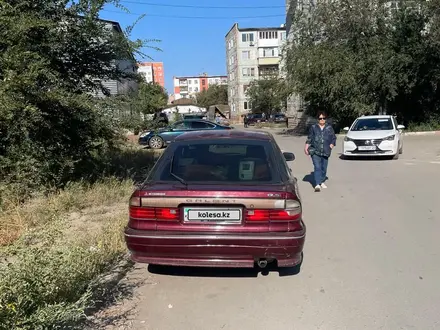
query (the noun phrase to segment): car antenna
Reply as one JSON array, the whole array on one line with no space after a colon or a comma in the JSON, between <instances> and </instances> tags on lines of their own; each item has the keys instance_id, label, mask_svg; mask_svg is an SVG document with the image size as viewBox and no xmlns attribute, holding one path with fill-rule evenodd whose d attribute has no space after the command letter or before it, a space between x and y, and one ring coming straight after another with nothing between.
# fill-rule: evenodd
<instances>
[{"instance_id":1,"label":"car antenna","mask_svg":"<svg viewBox=\"0 0 440 330\"><path fill-rule=\"evenodd\" d=\"M188 183L182 178L173 172L174 154L172 158L171 157L170 171L170 175L172 176L180 182L187 188L188 187Z\"/></svg>"}]
</instances>

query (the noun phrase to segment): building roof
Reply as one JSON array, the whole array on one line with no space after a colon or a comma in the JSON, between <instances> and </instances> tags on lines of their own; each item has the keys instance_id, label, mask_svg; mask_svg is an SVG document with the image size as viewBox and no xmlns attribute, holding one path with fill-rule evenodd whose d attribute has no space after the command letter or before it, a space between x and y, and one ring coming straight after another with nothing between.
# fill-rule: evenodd
<instances>
[{"instance_id":1,"label":"building roof","mask_svg":"<svg viewBox=\"0 0 440 330\"><path fill-rule=\"evenodd\" d=\"M198 78L196 79L205 78L227 78L227 75L205 75L196 75L194 76L175 76L172 78L177 79L193 79Z\"/></svg>"},{"instance_id":2,"label":"building roof","mask_svg":"<svg viewBox=\"0 0 440 330\"><path fill-rule=\"evenodd\" d=\"M122 29L119 22L115 21L107 20L99 18L98 19L99 21L107 23L112 24L115 29L119 32L122 33L123 30Z\"/></svg>"},{"instance_id":3,"label":"building roof","mask_svg":"<svg viewBox=\"0 0 440 330\"><path fill-rule=\"evenodd\" d=\"M196 105L195 102L195 100L191 98L181 98L176 100L175 100L171 102L173 106L178 105Z\"/></svg>"},{"instance_id":4,"label":"building roof","mask_svg":"<svg viewBox=\"0 0 440 330\"><path fill-rule=\"evenodd\" d=\"M247 28L240 28L238 24L239 23L234 23L234 24L228 32L225 37L227 37L230 33L230 32L236 28L239 32L248 32L267 31L273 30L282 31L286 31L286 27L283 23L283 25L279 27L257 27L251 28L253 27Z\"/></svg>"},{"instance_id":5,"label":"building roof","mask_svg":"<svg viewBox=\"0 0 440 330\"><path fill-rule=\"evenodd\" d=\"M240 139L256 140L265 141L269 141L273 138L270 133L263 131L242 131L233 129L227 130L220 130L200 131L196 131L185 133L179 136L174 140L175 142L184 141L194 140L209 139L233 139L231 140Z\"/></svg>"}]
</instances>

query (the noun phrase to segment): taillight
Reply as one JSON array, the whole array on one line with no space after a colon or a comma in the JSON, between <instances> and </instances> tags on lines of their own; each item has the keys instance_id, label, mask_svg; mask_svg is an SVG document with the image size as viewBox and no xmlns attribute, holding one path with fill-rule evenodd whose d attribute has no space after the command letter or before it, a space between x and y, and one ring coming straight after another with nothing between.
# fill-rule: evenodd
<instances>
[{"instance_id":1,"label":"taillight","mask_svg":"<svg viewBox=\"0 0 440 330\"><path fill-rule=\"evenodd\" d=\"M302 213L301 204L296 200L286 200L284 209L248 209L246 212L246 221L253 222L275 222L293 221L300 220Z\"/></svg>"},{"instance_id":2,"label":"taillight","mask_svg":"<svg viewBox=\"0 0 440 330\"><path fill-rule=\"evenodd\" d=\"M180 218L180 214L179 209L175 208L148 207L141 206L141 199L137 197L133 197L130 201L130 205L129 212L130 218L141 220L147 220L156 221L154 220L163 221L178 221Z\"/></svg>"}]
</instances>

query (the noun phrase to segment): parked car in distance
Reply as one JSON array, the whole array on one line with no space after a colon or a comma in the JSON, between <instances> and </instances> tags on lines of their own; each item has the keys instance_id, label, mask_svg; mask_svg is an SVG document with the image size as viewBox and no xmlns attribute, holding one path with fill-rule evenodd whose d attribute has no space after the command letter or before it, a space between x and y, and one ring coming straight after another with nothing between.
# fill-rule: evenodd
<instances>
[{"instance_id":1,"label":"parked car in distance","mask_svg":"<svg viewBox=\"0 0 440 330\"><path fill-rule=\"evenodd\" d=\"M276 123L286 123L288 119L286 115L281 113L278 113L270 115L269 120L269 122Z\"/></svg>"},{"instance_id":2,"label":"parked car in distance","mask_svg":"<svg viewBox=\"0 0 440 330\"><path fill-rule=\"evenodd\" d=\"M287 163L295 158L292 153L281 151L272 135L266 132L247 132L235 130L212 130L187 133L179 136L164 152L151 171L147 179L131 196L129 210L129 220L125 232L125 238L132 260L143 263L180 266L221 267L237 267L252 268L256 264L262 268L275 261L279 267L290 267L297 272L301 263L306 230L302 215L302 207L297 181Z\"/></svg>"},{"instance_id":3,"label":"parked car in distance","mask_svg":"<svg viewBox=\"0 0 440 330\"><path fill-rule=\"evenodd\" d=\"M247 114L244 119L244 125L245 127L255 125L258 123L262 122L266 122L266 118L262 115L264 114L258 113L260 114Z\"/></svg>"},{"instance_id":4,"label":"parked car in distance","mask_svg":"<svg viewBox=\"0 0 440 330\"><path fill-rule=\"evenodd\" d=\"M138 141L139 144L148 146L154 149L160 149L166 146L172 142L176 137L184 133L192 131L209 130L230 130L232 127L225 126L205 120L182 120L184 121L179 121L167 127L156 130L142 132L139 136Z\"/></svg>"},{"instance_id":5,"label":"parked car in distance","mask_svg":"<svg viewBox=\"0 0 440 330\"><path fill-rule=\"evenodd\" d=\"M343 148L343 157L356 156L389 156L398 159L399 155L403 153L403 136L402 131L405 127L402 125L398 125L396 118L390 115L378 115L374 116L363 116L356 119L351 127L345 127L344 130L348 132L344 139Z\"/></svg>"},{"instance_id":6,"label":"parked car in distance","mask_svg":"<svg viewBox=\"0 0 440 330\"><path fill-rule=\"evenodd\" d=\"M188 114L184 114L183 117L184 120L195 120L200 119L198 120L205 119L206 119L206 114L200 113L190 113Z\"/></svg>"}]
</instances>

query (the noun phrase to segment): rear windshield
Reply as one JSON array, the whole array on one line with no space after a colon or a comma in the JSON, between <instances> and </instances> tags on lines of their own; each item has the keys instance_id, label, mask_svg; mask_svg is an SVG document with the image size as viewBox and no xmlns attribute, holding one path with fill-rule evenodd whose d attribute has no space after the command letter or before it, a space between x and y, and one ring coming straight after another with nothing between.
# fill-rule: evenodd
<instances>
[{"instance_id":1,"label":"rear windshield","mask_svg":"<svg viewBox=\"0 0 440 330\"><path fill-rule=\"evenodd\" d=\"M351 130L354 131L359 131L380 130L392 130L393 126L392 122L390 118L370 118L366 119L358 119Z\"/></svg>"},{"instance_id":2,"label":"rear windshield","mask_svg":"<svg viewBox=\"0 0 440 330\"><path fill-rule=\"evenodd\" d=\"M279 171L274 170L274 163L272 159L273 151L271 144L266 142L253 144L243 143L228 143L224 142L206 143L200 143L196 143L175 145L172 150L166 150L171 153L153 176L153 180L166 181L179 181L174 175L187 182L235 183L276 183L280 182L280 176Z\"/></svg>"}]
</instances>

